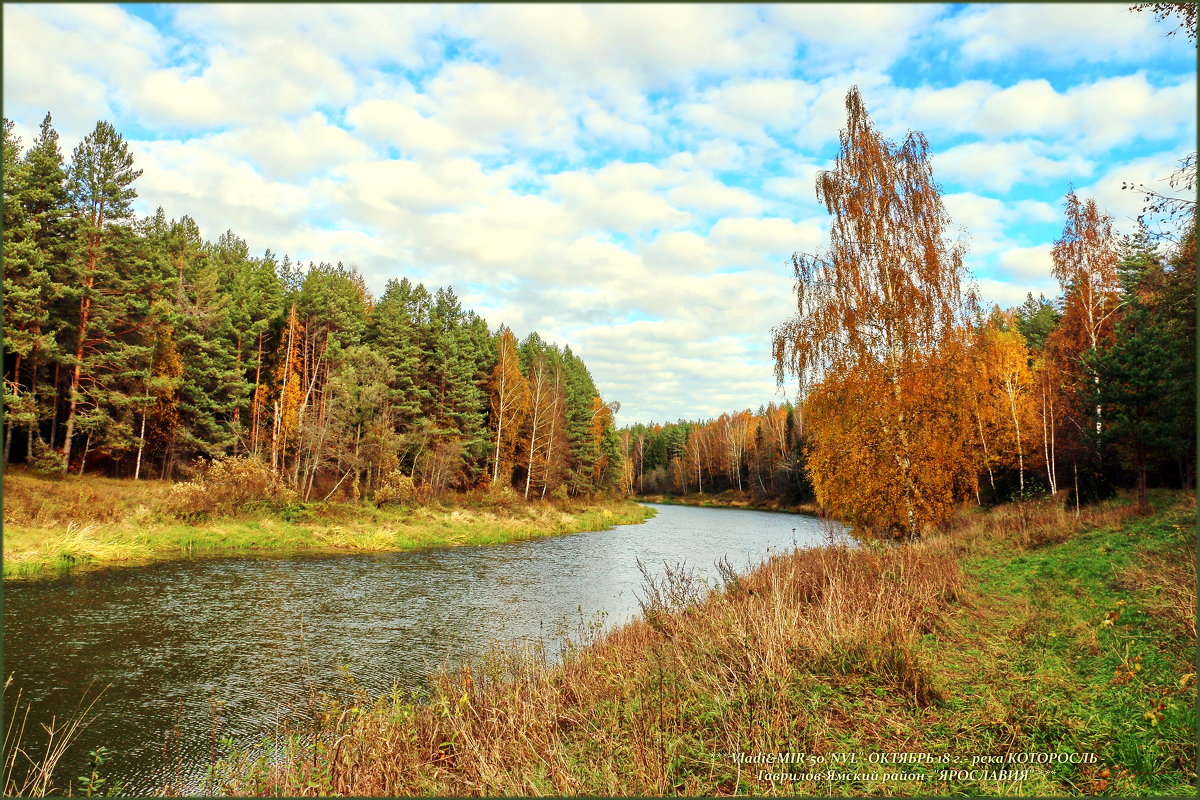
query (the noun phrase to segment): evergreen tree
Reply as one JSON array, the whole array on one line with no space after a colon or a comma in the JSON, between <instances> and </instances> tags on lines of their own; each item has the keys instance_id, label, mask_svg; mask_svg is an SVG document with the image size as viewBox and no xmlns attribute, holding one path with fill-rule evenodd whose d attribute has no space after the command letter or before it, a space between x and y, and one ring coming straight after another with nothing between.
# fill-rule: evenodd
<instances>
[{"instance_id":1,"label":"evergreen tree","mask_svg":"<svg viewBox=\"0 0 1200 800\"><path fill-rule=\"evenodd\" d=\"M122 404L119 385L106 379L123 372L132 353L121 351L129 320L127 305L133 299L127 271L120 268L131 246L132 232L128 226L136 193L131 185L142 172L134 169L129 147L110 124L101 120L74 151L68 175L68 186L77 225L77 246L70 263L74 289L69 296L78 301L78 312L68 333L70 376L62 453L69 465L76 429L87 429L88 441L104 433L113 420L105 404Z\"/></svg>"},{"instance_id":2,"label":"evergreen tree","mask_svg":"<svg viewBox=\"0 0 1200 800\"><path fill-rule=\"evenodd\" d=\"M1045 299L1044 294L1035 300L1029 292L1025 302L1013 312L1015 316L1017 329L1024 338L1029 348L1036 352L1042 350L1050 333L1056 326L1061 315L1055 308L1053 303Z\"/></svg>"},{"instance_id":3,"label":"evergreen tree","mask_svg":"<svg viewBox=\"0 0 1200 800\"><path fill-rule=\"evenodd\" d=\"M1101 378L1085 401L1093 405L1103 405L1108 412L1107 423L1102 432L1105 441L1115 444L1125 463L1136 471L1139 506L1146 506L1147 473L1154 463L1171 452L1185 418L1193 415L1195 398L1176 366L1177 356L1167 328L1156 320L1152 308L1139 302L1119 323L1111 346L1088 353L1089 367Z\"/></svg>"},{"instance_id":4,"label":"evergreen tree","mask_svg":"<svg viewBox=\"0 0 1200 800\"><path fill-rule=\"evenodd\" d=\"M367 339L377 351L387 359L393 371L389 397L401 430L408 430L420 415L430 407L431 390L422 369L426 354L422 347L431 299L423 284L414 285L406 278L389 280L381 297L372 310L367 329Z\"/></svg>"}]
</instances>

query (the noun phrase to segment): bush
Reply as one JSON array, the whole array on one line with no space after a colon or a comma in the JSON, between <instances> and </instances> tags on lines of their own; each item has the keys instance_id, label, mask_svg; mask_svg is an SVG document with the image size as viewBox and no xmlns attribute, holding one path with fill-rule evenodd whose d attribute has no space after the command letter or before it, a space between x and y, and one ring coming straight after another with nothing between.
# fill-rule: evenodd
<instances>
[{"instance_id":1,"label":"bush","mask_svg":"<svg viewBox=\"0 0 1200 800\"><path fill-rule=\"evenodd\" d=\"M418 497L418 490L411 476L403 474L399 469L392 471L385 476L380 486L374 493L374 501L377 507L381 507L387 504L404 504L414 502Z\"/></svg>"},{"instance_id":2,"label":"bush","mask_svg":"<svg viewBox=\"0 0 1200 800\"><path fill-rule=\"evenodd\" d=\"M506 483L496 483L485 486L483 497L484 503L494 509L510 509L524 504L523 495Z\"/></svg>"},{"instance_id":3,"label":"bush","mask_svg":"<svg viewBox=\"0 0 1200 800\"><path fill-rule=\"evenodd\" d=\"M256 508L276 509L289 506L297 497L270 468L255 457L227 457L214 460L205 467L196 479L173 485L168 498L168 506L177 517L190 520L201 519L220 514L229 514Z\"/></svg>"},{"instance_id":4,"label":"bush","mask_svg":"<svg viewBox=\"0 0 1200 800\"><path fill-rule=\"evenodd\" d=\"M33 440L32 452L27 462L27 466L30 472L38 475L47 476L62 475L66 470L66 460L63 453L52 449L39 437Z\"/></svg>"}]
</instances>

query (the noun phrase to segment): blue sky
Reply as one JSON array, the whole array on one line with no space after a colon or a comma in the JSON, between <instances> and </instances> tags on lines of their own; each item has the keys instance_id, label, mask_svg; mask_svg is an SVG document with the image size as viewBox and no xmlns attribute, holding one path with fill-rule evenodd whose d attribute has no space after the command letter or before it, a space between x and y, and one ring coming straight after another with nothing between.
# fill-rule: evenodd
<instances>
[{"instance_id":1,"label":"blue sky","mask_svg":"<svg viewBox=\"0 0 1200 800\"><path fill-rule=\"evenodd\" d=\"M828 219L814 196L815 173L832 165L848 87L857 84L878 127L897 141L910 129L925 133L954 231L969 243L968 262L984 301L1013 306L1030 291L1055 296L1049 251L1062 229L1062 199L1071 188L1094 199L1128 232L1142 204L1121 182L1159 183L1196 144L1196 50L1172 26L1122 4L846 5L144 5L4 4L4 111L26 143L48 110L68 152L101 119L110 120L129 140L140 168L138 212L193 216L209 239L231 229L261 251L357 265L377 293L391 276L450 286L490 322L572 346L586 360L606 400L621 401L620 423L711 416L790 397L795 386L774 386L768 332L795 309L789 254L818 251L827 244Z\"/></svg>"}]
</instances>

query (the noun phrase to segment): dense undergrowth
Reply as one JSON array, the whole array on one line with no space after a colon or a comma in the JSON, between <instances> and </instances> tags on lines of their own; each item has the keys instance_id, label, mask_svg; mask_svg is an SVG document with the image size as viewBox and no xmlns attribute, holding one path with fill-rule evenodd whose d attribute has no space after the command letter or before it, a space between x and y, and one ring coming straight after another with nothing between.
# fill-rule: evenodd
<instances>
[{"instance_id":1,"label":"dense undergrowth","mask_svg":"<svg viewBox=\"0 0 1200 800\"><path fill-rule=\"evenodd\" d=\"M1139 516L1126 500L1070 512L1048 502L964 512L948 532L919 543L901 546L829 547L776 556L745 578L723 569L723 586L708 590L678 568L645 585L643 619L565 649L557 666L540 654L501 653L439 673L427 693L319 698L286 739L248 750L233 749L214 768L214 785L221 793L311 795L821 794L844 795L1132 795L1195 794L1195 671L1194 498L1162 493L1151 516ZM808 763L766 765L735 756L782 752L806 756ZM915 764L879 761L880 754L923 754Z\"/></svg>"},{"instance_id":2,"label":"dense undergrowth","mask_svg":"<svg viewBox=\"0 0 1200 800\"><path fill-rule=\"evenodd\" d=\"M378 507L372 503L344 501L304 502L292 499L200 514L179 507L179 484L94 477L45 478L10 468L4 475L4 578L51 577L73 569L157 559L257 551L284 552L304 550L401 550L470 544L493 544L569 532L604 529L614 525L642 522L654 512L629 501L598 498L556 502L525 502L511 492L474 492Z\"/></svg>"}]
</instances>

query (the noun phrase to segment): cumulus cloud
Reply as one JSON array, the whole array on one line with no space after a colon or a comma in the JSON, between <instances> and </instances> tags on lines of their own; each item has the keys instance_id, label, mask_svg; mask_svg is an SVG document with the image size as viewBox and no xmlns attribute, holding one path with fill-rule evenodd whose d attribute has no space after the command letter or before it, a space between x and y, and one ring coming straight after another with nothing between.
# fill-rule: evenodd
<instances>
[{"instance_id":1,"label":"cumulus cloud","mask_svg":"<svg viewBox=\"0 0 1200 800\"><path fill-rule=\"evenodd\" d=\"M173 7L173 23L180 31L205 43L251 48L259 41L272 38L308 42L321 51L355 64L398 64L415 68L441 59L442 49L436 35L462 15L459 7L448 5L401 4L397 5L358 4L291 4L282 12L269 4L184 4Z\"/></svg>"},{"instance_id":2,"label":"cumulus cloud","mask_svg":"<svg viewBox=\"0 0 1200 800\"><path fill-rule=\"evenodd\" d=\"M651 4L635 6L611 5L549 5L484 5L463 21L463 32L474 38L482 51L493 55L510 72L535 75L543 79L598 94L689 84L696 74L740 73L785 66L789 55L782 32L762 23L754 9L748 6Z\"/></svg>"},{"instance_id":3,"label":"cumulus cloud","mask_svg":"<svg viewBox=\"0 0 1200 800\"><path fill-rule=\"evenodd\" d=\"M210 239L231 228L259 252L267 248L299 259L356 262L374 290L399 274L434 285L453 284L467 305L523 334L534 330L583 354L604 393L625 403L622 422L707 415L776 400L766 331L795 311L789 255L825 248L830 218L814 196L815 174L832 166L848 87L857 84L880 131L897 142L911 129L926 132L954 228L965 230L983 299L1011 306L1029 291L1055 293L1046 255L1061 226L1063 193L1076 184L1126 227L1143 205L1139 194L1119 189L1122 181L1158 185L1195 141L1194 51L1163 37L1164 25L1117 7L890 5L548 5L182 5L165 7L148 22L121 6L4 5L5 110L27 146L46 109L52 110L66 152L103 117L128 133L140 169L138 211L191 215Z\"/></svg>"},{"instance_id":4,"label":"cumulus cloud","mask_svg":"<svg viewBox=\"0 0 1200 800\"><path fill-rule=\"evenodd\" d=\"M1121 188L1125 184L1145 186L1155 191L1172 196L1185 197L1187 193L1179 189L1171 189L1166 180L1179 168L1183 153L1178 150L1158 153L1113 164L1092 183L1076 188L1078 196L1095 199L1100 209L1113 217L1121 232L1132 233L1136 226L1136 220L1145 205L1144 194L1140 191Z\"/></svg>"},{"instance_id":5,"label":"cumulus cloud","mask_svg":"<svg viewBox=\"0 0 1200 800\"><path fill-rule=\"evenodd\" d=\"M1091 61L1131 61L1145 58L1166 46L1161 37L1170 28L1146 13L1131 13L1125 4L1040 4L1000 4L967 7L962 13L943 24L942 29L960 42L961 52L966 58L982 61L1010 60L1023 56L1033 56L1061 64Z\"/></svg>"},{"instance_id":6,"label":"cumulus cloud","mask_svg":"<svg viewBox=\"0 0 1200 800\"><path fill-rule=\"evenodd\" d=\"M1051 244L1040 244L1030 247L1014 247L1006 250L999 255L998 262L1001 269L1007 276L1018 281L1037 281L1044 282L1051 278L1053 265Z\"/></svg>"},{"instance_id":7,"label":"cumulus cloud","mask_svg":"<svg viewBox=\"0 0 1200 800\"><path fill-rule=\"evenodd\" d=\"M36 115L38 122L46 111L52 111L59 132L71 138L80 140L93 126L97 119L113 118L114 107L129 103L123 93L162 56L166 45L154 27L116 7L89 4L3 5L4 104L6 116ZM105 42L103 58L97 58L98 43Z\"/></svg>"},{"instance_id":8,"label":"cumulus cloud","mask_svg":"<svg viewBox=\"0 0 1200 800\"><path fill-rule=\"evenodd\" d=\"M805 52L805 66L810 70L824 72L839 72L855 67L877 70L885 68L902 55L921 31L943 12L941 7L930 4L882 4L876 3L846 4L804 3L769 5L767 13L773 23L795 34L799 45Z\"/></svg>"},{"instance_id":9,"label":"cumulus cloud","mask_svg":"<svg viewBox=\"0 0 1200 800\"><path fill-rule=\"evenodd\" d=\"M939 178L965 186L973 186L1004 193L1017 184L1025 183L1044 184L1051 180L1062 185L1071 179L1089 176L1095 167L1092 163L1077 153L1057 153L1054 148L1035 139L994 143L974 142L957 146L933 157L934 168Z\"/></svg>"}]
</instances>

